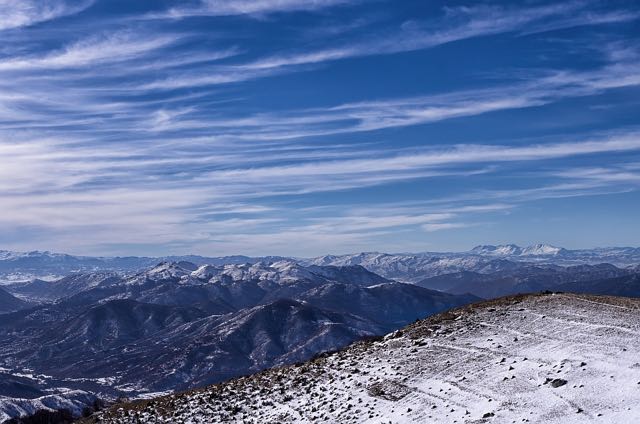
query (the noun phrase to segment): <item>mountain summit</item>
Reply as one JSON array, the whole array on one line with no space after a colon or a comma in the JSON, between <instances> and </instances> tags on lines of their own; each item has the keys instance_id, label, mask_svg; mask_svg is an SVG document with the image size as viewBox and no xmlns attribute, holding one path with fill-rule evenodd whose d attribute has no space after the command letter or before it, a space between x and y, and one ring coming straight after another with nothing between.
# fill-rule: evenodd
<instances>
[{"instance_id":1,"label":"mountain summit","mask_svg":"<svg viewBox=\"0 0 640 424\"><path fill-rule=\"evenodd\" d=\"M514 244L508 244L504 245L480 245L473 248L470 252L474 254L482 255L499 256L556 256L568 252L566 249L546 244L535 244L524 248Z\"/></svg>"}]
</instances>

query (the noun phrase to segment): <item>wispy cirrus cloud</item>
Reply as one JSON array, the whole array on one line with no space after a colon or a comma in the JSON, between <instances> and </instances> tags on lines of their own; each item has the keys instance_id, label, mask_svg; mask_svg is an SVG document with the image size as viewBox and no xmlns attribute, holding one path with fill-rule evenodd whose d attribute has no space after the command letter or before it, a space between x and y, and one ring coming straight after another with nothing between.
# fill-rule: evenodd
<instances>
[{"instance_id":1,"label":"wispy cirrus cloud","mask_svg":"<svg viewBox=\"0 0 640 424\"><path fill-rule=\"evenodd\" d=\"M515 162L537 161L603 153L631 152L640 150L640 136L635 133L622 136L577 142L551 143L519 147L509 146L465 145L439 149L433 148L423 152L415 151L407 154L395 155L386 155L378 158L315 162L302 164L242 168L238 169L213 171L199 175L195 180L201 183L210 183L224 185L228 195L250 192L249 188L259 185L263 188L256 193L289 194L323 191L340 190L371 185L383 184L393 180L405 180L443 176L454 174L463 175L483 170L470 171L467 167L471 165L482 165Z\"/></svg>"},{"instance_id":2,"label":"wispy cirrus cloud","mask_svg":"<svg viewBox=\"0 0 640 424\"><path fill-rule=\"evenodd\" d=\"M180 37L167 35L151 36L142 36L128 32L110 34L100 37L93 37L71 44L63 49L38 56L24 57L16 57L5 60L0 60L0 71L22 71L77 68L81 67L94 66L99 64L123 62L133 59L138 59L143 55L162 48L176 42Z\"/></svg>"},{"instance_id":3,"label":"wispy cirrus cloud","mask_svg":"<svg viewBox=\"0 0 640 424\"><path fill-rule=\"evenodd\" d=\"M0 0L0 31L8 29L24 27L58 18L75 14L85 10L93 4L95 0L74 1L62 0Z\"/></svg>"},{"instance_id":4,"label":"wispy cirrus cloud","mask_svg":"<svg viewBox=\"0 0 640 424\"><path fill-rule=\"evenodd\" d=\"M632 184L636 184L640 183L640 166L636 163L630 164L621 164L617 166L599 167L583 167L565 170L553 174L564 179L568 179L605 184L619 183Z\"/></svg>"},{"instance_id":5,"label":"wispy cirrus cloud","mask_svg":"<svg viewBox=\"0 0 640 424\"><path fill-rule=\"evenodd\" d=\"M622 23L640 19L640 12L632 10L617 10L606 13L596 13L586 8L590 3L580 2L568 2L563 4L527 7L516 7L483 6L448 8L443 18L434 22L406 21L398 28L386 28L376 37L369 36L338 45L301 51L281 52L243 63L175 75L169 78L157 80L144 85L143 89L162 89L171 90L190 87L216 85L234 83L273 76L331 62L353 58L401 53L428 49L450 43L474 38L507 33L523 34L618 22Z\"/></svg>"},{"instance_id":6,"label":"wispy cirrus cloud","mask_svg":"<svg viewBox=\"0 0 640 424\"><path fill-rule=\"evenodd\" d=\"M271 139L344 133L418 124L465 116L470 116L493 111L541 105L556 99L579 95L590 95L600 90L634 85L638 83L638 63L624 63L593 72L558 71L547 77L493 91L485 90L449 95L393 100L385 102L364 102L357 104L347 104L319 111L307 110L307 116L259 115L238 120L194 117L190 114L180 114L183 118L164 122L158 129L209 129L245 125L254 126L248 134L226 134L231 138ZM0 61L0 72L37 71L87 67L93 64L123 64L116 69L111 65L109 75L128 76L142 75L143 80L132 84L108 83L110 92L146 94L150 91L183 89L191 87L216 86L242 82L280 74L285 68L349 57L362 50L358 45L290 56L261 58L249 63L209 66L201 71L184 73L180 70L172 71L170 77L149 81L143 78L160 70L191 63L211 61L231 57L237 53L237 49L231 48L217 52L202 53L185 60L159 58L166 54L166 47L183 38L179 35L135 36L130 32L122 32L75 42L62 49L37 56L11 58ZM490 25L484 20L495 20L498 32L554 14L563 14L584 7L584 3L571 3L566 5L531 8L517 13L516 9L492 8L460 8L447 11L450 16L474 16L475 24L465 23L474 29L468 35L472 37L482 34ZM84 80L89 84L94 84L94 72L76 74L72 76L79 83ZM76 99L73 103L85 103L89 101L104 103L104 99ZM383 40L395 49L402 45L391 38ZM260 121L268 121L268 129L259 130ZM390 53L376 46L372 51L381 54ZM415 41L413 25L409 25L410 39ZM94 87L87 87L87 95L95 95ZM449 38L436 35L436 44ZM25 92L13 94L16 99L26 96ZM468 33L455 30L456 37ZM5 101L5 109L10 110L10 102ZM161 113L173 114L166 107ZM50 84L58 83L54 76ZM150 64L157 57L157 65ZM31 100L38 102L36 94Z\"/></svg>"},{"instance_id":7,"label":"wispy cirrus cloud","mask_svg":"<svg viewBox=\"0 0 640 424\"><path fill-rule=\"evenodd\" d=\"M161 157L140 151L134 156L131 149L67 146L63 153L54 143L33 142L0 146L0 152L9 164L0 170L0 181L6 181L0 187L0 194L35 193L46 191L81 191L101 188L101 182L123 181L143 192L160 181L178 194L183 190L199 190L199 198L244 200L276 195L324 192L385 184L395 181L469 175L494 172L490 167L504 163L541 161L600 154L615 154L640 151L640 135L632 133L579 141L520 146L468 145L433 147L422 151L413 149L401 154L393 150L367 151L360 148L344 152L339 160L330 151L318 148L312 155L302 152L288 152L280 148L258 151L262 158L254 160L248 150L239 155L227 154L202 158L201 150L185 155L175 151L165 151ZM291 160L292 164L282 164L284 158ZM53 174L58 176L54 181L49 178ZM366 160L355 157L370 156Z\"/></svg>"},{"instance_id":8,"label":"wispy cirrus cloud","mask_svg":"<svg viewBox=\"0 0 640 424\"><path fill-rule=\"evenodd\" d=\"M219 137L231 140L282 140L353 133L426 124L445 120L479 115L494 112L540 106L573 98L600 94L608 90L640 86L640 63L636 61L615 62L589 71L578 72L569 70L544 70L541 75L535 72L528 79L519 75L520 82L498 85L494 87L450 92L445 94L349 103L322 108L302 109L229 118L205 117L196 110L186 111L182 108L175 111L163 110L159 112L164 118L160 126L150 125L149 129L162 130L175 130L209 131L215 129ZM229 74L232 80L238 77L234 74Z\"/></svg>"},{"instance_id":9,"label":"wispy cirrus cloud","mask_svg":"<svg viewBox=\"0 0 640 424\"><path fill-rule=\"evenodd\" d=\"M445 230L465 228L469 227L471 224L464 223L460 222L445 222L443 223L435 223L423 224L421 227L424 231L429 232L440 231Z\"/></svg>"},{"instance_id":10,"label":"wispy cirrus cloud","mask_svg":"<svg viewBox=\"0 0 640 424\"><path fill-rule=\"evenodd\" d=\"M188 5L183 5L169 9L165 14L160 14L160 16L167 16L173 18L181 18L193 16L219 16L242 15L262 15L276 13L281 13L303 11L311 11L358 2L362 0L246 0L200 0Z\"/></svg>"}]
</instances>

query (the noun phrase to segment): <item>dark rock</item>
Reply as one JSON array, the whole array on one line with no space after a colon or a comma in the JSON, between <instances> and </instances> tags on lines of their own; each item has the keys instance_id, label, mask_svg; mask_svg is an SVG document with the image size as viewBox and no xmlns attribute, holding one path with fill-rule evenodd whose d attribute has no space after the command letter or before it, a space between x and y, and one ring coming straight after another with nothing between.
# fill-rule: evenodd
<instances>
[{"instance_id":1,"label":"dark rock","mask_svg":"<svg viewBox=\"0 0 640 424\"><path fill-rule=\"evenodd\" d=\"M567 384L567 380L561 379L554 379L550 381L550 383L553 388L557 388L563 386Z\"/></svg>"}]
</instances>

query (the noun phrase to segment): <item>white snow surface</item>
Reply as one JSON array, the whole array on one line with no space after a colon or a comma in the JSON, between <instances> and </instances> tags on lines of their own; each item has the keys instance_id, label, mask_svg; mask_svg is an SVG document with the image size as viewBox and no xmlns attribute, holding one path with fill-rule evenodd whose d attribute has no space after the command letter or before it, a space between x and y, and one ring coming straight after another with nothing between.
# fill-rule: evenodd
<instances>
[{"instance_id":1,"label":"white snow surface","mask_svg":"<svg viewBox=\"0 0 640 424\"><path fill-rule=\"evenodd\" d=\"M558 423L640 423L640 300L579 295L548 294L511 297L469 306L434 316L391 334L381 340L357 343L342 351L302 364L274 369L207 388L129 405L119 405L94 417L93 421L109 423L315 423Z\"/></svg>"},{"instance_id":2,"label":"white snow surface","mask_svg":"<svg viewBox=\"0 0 640 424\"><path fill-rule=\"evenodd\" d=\"M521 255L526 256L542 256L547 255L554 256L562 253L565 249L549 245L541 244L537 244L535 245L529 246L523 249Z\"/></svg>"}]
</instances>

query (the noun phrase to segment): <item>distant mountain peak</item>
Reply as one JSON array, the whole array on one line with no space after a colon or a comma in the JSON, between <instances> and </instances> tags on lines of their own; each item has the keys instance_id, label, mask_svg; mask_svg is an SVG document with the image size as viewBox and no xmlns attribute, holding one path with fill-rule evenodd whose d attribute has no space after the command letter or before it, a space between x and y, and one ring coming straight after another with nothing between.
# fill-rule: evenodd
<instances>
[{"instance_id":1,"label":"distant mountain peak","mask_svg":"<svg viewBox=\"0 0 640 424\"><path fill-rule=\"evenodd\" d=\"M480 245L473 248L471 252L479 254L487 254L507 256L510 255L520 255L524 249L514 244L507 244L505 245Z\"/></svg>"},{"instance_id":2,"label":"distant mountain peak","mask_svg":"<svg viewBox=\"0 0 640 424\"><path fill-rule=\"evenodd\" d=\"M526 247L521 253L521 255L531 255L535 256L550 255L554 256L566 252L566 249L559 247L554 246L547 244L536 244Z\"/></svg>"},{"instance_id":3,"label":"distant mountain peak","mask_svg":"<svg viewBox=\"0 0 640 424\"><path fill-rule=\"evenodd\" d=\"M566 249L547 244L537 243L523 248L515 244L493 245L478 245L471 250L471 253L480 255L503 256L555 256L567 252Z\"/></svg>"},{"instance_id":4,"label":"distant mountain peak","mask_svg":"<svg viewBox=\"0 0 640 424\"><path fill-rule=\"evenodd\" d=\"M152 279L165 279L180 278L189 274L199 268L196 265L185 261L175 262L164 261L144 273L145 276Z\"/></svg>"}]
</instances>

